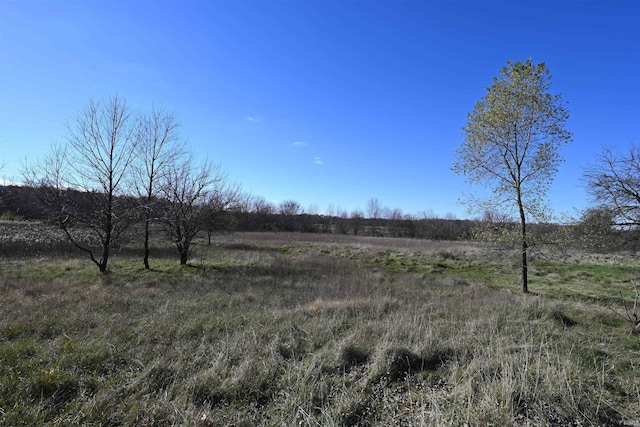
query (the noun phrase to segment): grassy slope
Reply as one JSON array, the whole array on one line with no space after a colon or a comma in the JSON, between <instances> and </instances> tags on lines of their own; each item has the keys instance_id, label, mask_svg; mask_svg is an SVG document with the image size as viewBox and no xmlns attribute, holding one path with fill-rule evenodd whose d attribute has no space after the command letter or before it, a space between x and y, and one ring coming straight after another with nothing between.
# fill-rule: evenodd
<instances>
[{"instance_id":1,"label":"grassy slope","mask_svg":"<svg viewBox=\"0 0 640 427\"><path fill-rule=\"evenodd\" d=\"M628 334L625 322L607 307L619 288L626 293L633 264L624 259L572 259L564 262L534 261L531 289L540 295L519 295L516 267L508 254L488 253L464 244L332 236L249 234L220 238L213 247L200 246L190 266L181 269L174 258L152 260L153 271L144 271L134 258L115 259L109 276L101 277L85 259L63 258L4 259L0 266L0 425L462 425L624 425L640 419L640 384L638 361L640 338Z\"/></svg>"}]
</instances>

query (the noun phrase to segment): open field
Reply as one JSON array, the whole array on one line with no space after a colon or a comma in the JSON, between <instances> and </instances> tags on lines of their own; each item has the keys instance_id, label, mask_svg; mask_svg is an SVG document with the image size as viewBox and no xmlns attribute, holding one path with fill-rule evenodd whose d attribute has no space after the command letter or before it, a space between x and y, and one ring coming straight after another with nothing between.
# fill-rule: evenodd
<instances>
[{"instance_id":1,"label":"open field","mask_svg":"<svg viewBox=\"0 0 640 427\"><path fill-rule=\"evenodd\" d=\"M151 271L146 271L130 245L112 260L109 275L102 275L83 255L61 250L52 254L39 247L15 257L5 253L0 261L0 425L155 425L234 426L503 425L640 425L640 336L630 334L619 304L619 292L629 299L639 263L632 256L571 254L536 258L532 261L530 295L519 294L517 256L463 243L308 234L247 233L218 237L212 245L199 244L188 267L179 267L177 256L167 247L152 252Z\"/></svg>"}]
</instances>

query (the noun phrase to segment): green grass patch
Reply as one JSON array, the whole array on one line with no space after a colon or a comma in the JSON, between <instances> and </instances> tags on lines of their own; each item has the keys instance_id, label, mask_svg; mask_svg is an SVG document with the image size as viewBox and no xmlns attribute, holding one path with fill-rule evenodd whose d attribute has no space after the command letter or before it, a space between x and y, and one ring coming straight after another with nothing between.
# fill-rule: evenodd
<instances>
[{"instance_id":1,"label":"green grass patch","mask_svg":"<svg viewBox=\"0 0 640 427\"><path fill-rule=\"evenodd\" d=\"M601 264L595 264L582 262L578 263L559 263L541 262L534 264L532 270L533 274L531 280L540 292L555 296L573 298L581 298L593 300L606 304L620 302L620 296L630 299L633 295L632 281L640 279L640 267L635 265Z\"/></svg>"}]
</instances>

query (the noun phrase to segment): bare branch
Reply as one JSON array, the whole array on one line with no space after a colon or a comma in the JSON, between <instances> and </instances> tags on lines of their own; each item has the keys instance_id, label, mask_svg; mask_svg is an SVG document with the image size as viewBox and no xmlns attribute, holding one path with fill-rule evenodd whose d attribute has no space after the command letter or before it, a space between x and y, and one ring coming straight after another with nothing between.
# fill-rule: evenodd
<instances>
[{"instance_id":1,"label":"bare branch","mask_svg":"<svg viewBox=\"0 0 640 427\"><path fill-rule=\"evenodd\" d=\"M584 175L588 191L594 202L614 213L614 224L621 227L630 228L637 228L640 224L640 147L632 145L624 155L618 153L606 146L597 157L596 162L587 168Z\"/></svg>"},{"instance_id":2,"label":"bare branch","mask_svg":"<svg viewBox=\"0 0 640 427\"><path fill-rule=\"evenodd\" d=\"M36 188L38 196L53 212L56 218L65 221L60 223L68 238L80 249L88 253L92 261L97 264L101 272L106 272L111 250L120 233L125 230L130 223L132 207L129 201L125 181L134 160L138 134L134 123L130 118L129 109L124 99L114 96L105 101L98 102L91 100L67 125L68 131L66 145L54 145L49 155L24 168L25 181ZM99 260L95 258L91 249L79 241L70 226L80 224L92 231L103 250Z\"/></svg>"},{"instance_id":3,"label":"bare branch","mask_svg":"<svg viewBox=\"0 0 640 427\"><path fill-rule=\"evenodd\" d=\"M198 167L190 155L178 162L172 163L163 177L163 183L161 189L163 198L166 203L166 213L163 221L179 252L181 264L186 264L191 251L193 241L198 233L207 229L217 216L230 209L240 196L240 190L238 186L228 182L228 178L221 170L221 165L213 165L206 161Z\"/></svg>"}]
</instances>

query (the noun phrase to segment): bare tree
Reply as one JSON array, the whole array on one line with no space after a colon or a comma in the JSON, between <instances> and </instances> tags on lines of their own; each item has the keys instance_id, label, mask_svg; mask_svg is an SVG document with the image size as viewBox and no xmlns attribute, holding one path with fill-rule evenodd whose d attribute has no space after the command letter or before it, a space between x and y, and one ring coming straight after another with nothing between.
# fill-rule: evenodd
<instances>
[{"instance_id":1,"label":"bare tree","mask_svg":"<svg viewBox=\"0 0 640 427\"><path fill-rule=\"evenodd\" d=\"M571 133L564 128L569 115L559 94L550 95L551 77L544 63L534 64L531 59L524 62L509 62L501 71L499 76L487 90L487 94L476 104L473 112L468 115L468 121L464 129L466 136L465 141L456 152L458 160L452 168L455 172L466 176L470 183L487 185L492 191L492 196L485 201L470 200L470 205L477 208L498 207L517 211L520 221L520 234L522 269L522 292L528 292L528 274L527 255L529 244L527 226L528 215L541 220L545 217L545 194L562 160L559 153L559 147L571 140Z\"/></svg>"},{"instance_id":2,"label":"bare tree","mask_svg":"<svg viewBox=\"0 0 640 427\"><path fill-rule=\"evenodd\" d=\"M158 204L159 182L172 164L177 161L180 156L184 154L184 145L179 134L176 115L161 108L153 108L150 114L142 117L140 121L140 142L138 146L138 159L134 181L135 188L142 202L144 231L144 253L143 262L146 269L150 268L149 264L150 246L150 225L153 218L158 216L154 212L154 207Z\"/></svg>"},{"instance_id":3,"label":"bare tree","mask_svg":"<svg viewBox=\"0 0 640 427\"><path fill-rule=\"evenodd\" d=\"M261 196L257 196L253 201L253 209L258 218L259 224L259 228L264 231L273 229L273 218L276 212L275 206L271 203L267 201Z\"/></svg>"},{"instance_id":4,"label":"bare tree","mask_svg":"<svg viewBox=\"0 0 640 427\"><path fill-rule=\"evenodd\" d=\"M367 203L367 212L368 218L373 219L377 219L381 218L382 208L382 207L378 199L378 198L373 197L375 198L370 198Z\"/></svg>"},{"instance_id":5,"label":"bare tree","mask_svg":"<svg viewBox=\"0 0 640 427\"><path fill-rule=\"evenodd\" d=\"M91 100L67 125L68 132L66 144L54 146L49 155L33 164L25 166L23 173L26 182L36 188L38 196L53 212L61 228L72 243L78 248L86 252L102 273L107 272L108 261L115 243L120 235L131 223L136 206L132 201L126 179L134 160L139 134L137 123L131 116L125 100L117 95L102 101ZM77 232L76 224L90 231L102 250L98 256L92 243L84 241Z\"/></svg>"},{"instance_id":6,"label":"bare tree","mask_svg":"<svg viewBox=\"0 0 640 427\"><path fill-rule=\"evenodd\" d=\"M364 222L364 214L361 210L357 209L352 211L350 215L351 219L351 226L354 232L354 235L358 235L358 234L362 227Z\"/></svg>"},{"instance_id":7,"label":"bare tree","mask_svg":"<svg viewBox=\"0 0 640 427\"><path fill-rule=\"evenodd\" d=\"M166 213L163 219L164 223L178 250L181 265L185 265L191 253L193 241L199 232L206 230L216 217L227 211L240 197L240 191L239 186L229 183L227 176L222 173L220 165L212 165L206 162L200 166L196 166L192 157L187 157L180 161L171 163L163 177L163 184L161 188L163 198L166 204Z\"/></svg>"},{"instance_id":8,"label":"bare tree","mask_svg":"<svg viewBox=\"0 0 640 427\"><path fill-rule=\"evenodd\" d=\"M631 144L627 154L622 155L610 148L604 148L597 158L595 163L589 166L585 172L585 177L588 191L595 202L612 215L612 225L627 228L637 228L640 224L640 147Z\"/></svg>"},{"instance_id":9,"label":"bare tree","mask_svg":"<svg viewBox=\"0 0 640 427\"><path fill-rule=\"evenodd\" d=\"M374 236L378 235L382 237L384 234L380 225L380 220L383 216L384 212L383 213L384 209L377 198L374 197L369 199L366 207L367 215L370 221L371 227L371 235Z\"/></svg>"},{"instance_id":10,"label":"bare tree","mask_svg":"<svg viewBox=\"0 0 640 427\"><path fill-rule=\"evenodd\" d=\"M326 209L324 214L321 219L321 232L326 233L333 233L336 217L335 219L336 213L336 209L334 203L329 203Z\"/></svg>"},{"instance_id":11,"label":"bare tree","mask_svg":"<svg viewBox=\"0 0 640 427\"><path fill-rule=\"evenodd\" d=\"M239 230L246 231L250 229L251 225L253 199L251 195L246 193L239 193L236 200L229 207L227 211L223 212L210 223L207 224L206 230L208 237L208 244L211 245L211 238L214 233L221 232L226 232L234 230Z\"/></svg>"},{"instance_id":12,"label":"bare tree","mask_svg":"<svg viewBox=\"0 0 640 427\"><path fill-rule=\"evenodd\" d=\"M291 231L295 230L296 226L295 221L297 216L301 215L303 213L300 205L297 201L293 200L286 200L280 203L278 211L281 217L282 225L283 230L287 231Z\"/></svg>"},{"instance_id":13,"label":"bare tree","mask_svg":"<svg viewBox=\"0 0 640 427\"><path fill-rule=\"evenodd\" d=\"M350 225L348 210L338 207L336 211L337 215L337 231L341 234L348 234Z\"/></svg>"},{"instance_id":14,"label":"bare tree","mask_svg":"<svg viewBox=\"0 0 640 427\"><path fill-rule=\"evenodd\" d=\"M315 203L311 203L306 210L307 214L314 216L318 216L319 214L320 209L319 206Z\"/></svg>"},{"instance_id":15,"label":"bare tree","mask_svg":"<svg viewBox=\"0 0 640 427\"><path fill-rule=\"evenodd\" d=\"M392 237L399 237L402 235L403 215L402 211L399 207L394 209L389 209L385 216L389 223L389 227Z\"/></svg>"}]
</instances>

